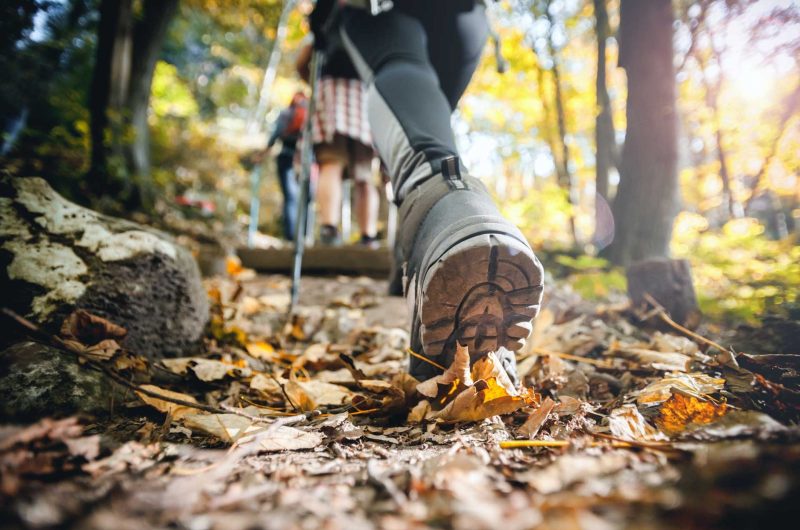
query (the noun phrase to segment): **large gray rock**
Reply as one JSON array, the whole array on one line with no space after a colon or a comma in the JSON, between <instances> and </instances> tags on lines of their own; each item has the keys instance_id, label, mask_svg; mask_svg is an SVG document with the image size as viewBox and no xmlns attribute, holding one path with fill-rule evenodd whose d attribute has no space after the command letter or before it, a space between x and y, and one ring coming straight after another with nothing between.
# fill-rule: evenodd
<instances>
[{"instance_id":1,"label":"large gray rock","mask_svg":"<svg viewBox=\"0 0 800 530\"><path fill-rule=\"evenodd\" d=\"M75 355L42 344L31 342L20 342L0 352L0 421L28 423L49 416L62 416L80 412L98 413L111 410L112 403L122 403L125 389L114 383L104 373L86 368L78 363Z\"/></svg>"},{"instance_id":2,"label":"large gray rock","mask_svg":"<svg viewBox=\"0 0 800 530\"><path fill-rule=\"evenodd\" d=\"M123 346L135 352L152 357L190 354L199 344L208 316L208 304L197 265L191 254L164 233L127 221L105 216L67 201L40 178L5 178L0 183L0 304L9 307L55 334L65 317L78 307L110 320L128 330ZM22 337L4 333L0 340L6 344L16 342Z\"/></svg>"}]
</instances>

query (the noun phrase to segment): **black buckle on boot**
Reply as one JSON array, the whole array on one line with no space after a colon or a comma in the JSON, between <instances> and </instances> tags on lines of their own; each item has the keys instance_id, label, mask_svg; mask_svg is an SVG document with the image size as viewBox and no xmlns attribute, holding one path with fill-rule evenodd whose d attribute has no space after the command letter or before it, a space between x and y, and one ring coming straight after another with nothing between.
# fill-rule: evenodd
<instances>
[{"instance_id":1,"label":"black buckle on boot","mask_svg":"<svg viewBox=\"0 0 800 530\"><path fill-rule=\"evenodd\" d=\"M460 168L460 162L458 156L454 156L443 159L441 162L441 167L442 175L452 190L457 190L455 189L463 190L468 189L468 187L461 177Z\"/></svg>"}]
</instances>

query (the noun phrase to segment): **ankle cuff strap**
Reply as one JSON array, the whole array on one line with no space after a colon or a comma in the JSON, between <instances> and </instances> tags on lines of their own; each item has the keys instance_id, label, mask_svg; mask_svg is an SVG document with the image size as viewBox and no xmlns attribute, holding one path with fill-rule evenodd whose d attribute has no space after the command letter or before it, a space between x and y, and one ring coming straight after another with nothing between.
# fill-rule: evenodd
<instances>
[{"instance_id":1,"label":"ankle cuff strap","mask_svg":"<svg viewBox=\"0 0 800 530\"><path fill-rule=\"evenodd\" d=\"M445 196L452 192L461 191L472 191L489 195L482 182L470 176L462 177L458 157L453 156L443 160L441 164L441 173L434 175L412 190L405 198L400 206L398 214L400 231L398 235L398 241L403 261L408 259L420 226L435 204Z\"/></svg>"}]
</instances>

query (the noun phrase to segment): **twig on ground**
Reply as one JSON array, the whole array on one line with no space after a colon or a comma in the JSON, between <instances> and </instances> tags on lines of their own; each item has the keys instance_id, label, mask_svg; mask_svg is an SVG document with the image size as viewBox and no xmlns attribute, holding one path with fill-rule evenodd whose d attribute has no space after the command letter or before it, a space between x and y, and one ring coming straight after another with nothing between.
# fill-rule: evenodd
<instances>
[{"instance_id":1,"label":"twig on ground","mask_svg":"<svg viewBox=\"0 0 800 530\"><path fill-rule=\"evenodd\" d=\"M501 449L525 448L556 448L569 447L576 444L569 440L509 440L498 442ZM655 443L649 443L643 446L641 442L632 442L620 440L608 440L606 441L592 441L584 444L589 447L633 448L644 448L658 450L675 450L674 447L668 444L659 445Z\"/></svg>"},{"instance_id":2,"label":"twig on ground","mask_svg":"<svg viewBox=\"0 0 800 530\"><path fill-rule=\"evenodd\" d=\"M419 354L408 348L407 351L410 355L436 367L444 371L448 370L443 366Z\"/></svg>"},{"instance_id":3,"label":"twig on ground","mask_svg":"<svg viewBox=\"0 0 800 530\"><path fill-rule=\"evenodd\" d=\"M552 351L535 347L530 349L530 351L538 355L548 355L578 362L589 364L606 368L610 368L613 366L608 361L604 360L588 358L571 354Z\"/></svg>"},{"instance_id":4,"label":"twig on ground","mask_svg":"<svg viewBox=\"0 0 800 530\"><path fill-rule=\"evenodd\" d=\"M671 319L664 308L648 293L644 293L645 300L653 306L655 313L661 320L674 329L697 341L717 349L722 352L726 352L729 350L719 344L696 333L688 329Z\"/></svg>"},{"instance_id":5,"label":"twig on ground","mask_svg":"<svg viewBox=\"0 0 800 530\"><path fill-rule=\"evenodd\" d=\"M86 365L103 373L119 384L144 395L182 406L216 414L235 414L260 423L271 423L281 421L268 418L260 418L237 410L233 408L226 409L180 399L169 396L144 388L137 384L128 381L118 373L95 361L87 360ZM46 333L37 325L7 308L1 308L2 313L13 319L20 325L36 335L41 339L45 339L53 345L61 350L74 355L81 356L69 348L60 337ZM303 418L319 415L321 411L312 411L299 416ZM292 417L283 419L288 419L298 417L293 415Z\"/></svg>"},{"instance_id":6,"label":"twig on ground","mask_svg":"<svg viewBox=\"0 0 800 530\"><path fill-rule=\"evenodd\" d=\"M278 385L287 401L287 402L291 407L294 412L299 412L298 408L293 402L287 392L284 385L278 380L272 372L268 373L273 380L277 385Z\"/></svg>"}]
</instances>

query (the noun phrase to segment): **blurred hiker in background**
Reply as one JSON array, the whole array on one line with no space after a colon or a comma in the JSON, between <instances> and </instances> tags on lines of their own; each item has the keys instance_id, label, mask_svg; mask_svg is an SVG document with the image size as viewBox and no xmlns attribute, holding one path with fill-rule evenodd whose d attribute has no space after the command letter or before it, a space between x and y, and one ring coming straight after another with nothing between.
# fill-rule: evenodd
<instances>
[{"instance_id":1,"label":"blurred hiker in background","mask_svg":"<svg viewBox=\"0 0 800 530\"><path fill-rule=\"evenodd\" d=\"M261 163L268 152L279 139L281 143L281 148L276 158L277 172L283 198L282 218L283 222L284 237L288 240L294 240L296 224L298 193L299 189L293 165L297 145L307 113L308 99L304 93L296 92L289 106L280 113L266 148L254 157L255 163Z\"/></svg>"},{"instance_id":2,"label":"blurred hiker in background","mask_svg":"<svg viewBox=\"0 0 800 530\"><path fill-rule=\"evenodd\" d=\"M367 114L364 85L345 51L341 50L327 56L323 64L317 91L316 107L312 122L315 158L319 168L319 176L316 194L320 221L320 242L324 245L341 245L340 223L342 198L342 178L352 178L354 183L356 218L361 234L359 243L371 246L377 245L377 223L379 200L372 163L375 156ZM297 62L297 71L308 82L312 44L308 43L300 52Z\"/></svg>"}]
</instances>

